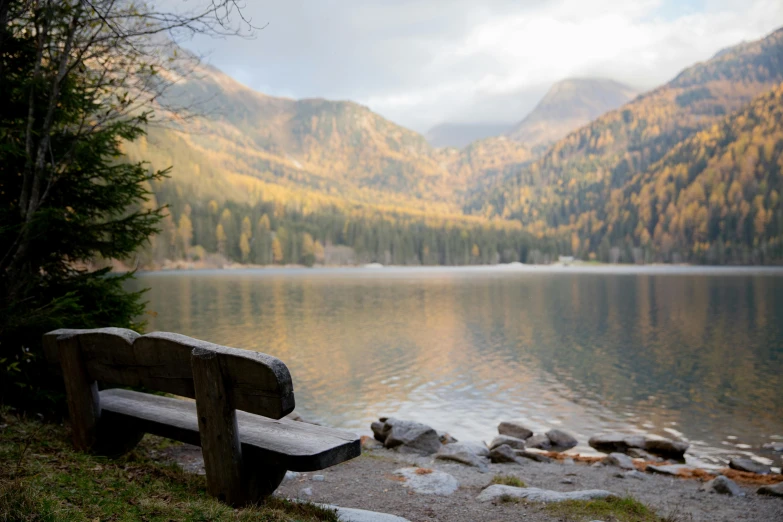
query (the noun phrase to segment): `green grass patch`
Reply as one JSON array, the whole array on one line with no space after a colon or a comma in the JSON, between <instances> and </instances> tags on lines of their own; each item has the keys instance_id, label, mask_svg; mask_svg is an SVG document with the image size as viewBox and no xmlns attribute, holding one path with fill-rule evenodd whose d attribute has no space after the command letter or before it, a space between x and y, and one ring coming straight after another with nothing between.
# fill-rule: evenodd
<instances>
[{"instance_id":1,"label":"green grass patch","mask_svg":"<svg viewBox=\"0 0 783 522\"><path fill-rule=\"evenodd\" d=\"M545 511L557 516L562 520L568 522L580 522L600 519L609 522L666 522L671 519L661 517L648 507L632 497L610 497L605 499L585 501L567 501L549 504L544 507Z\"/></svg>"},{"instance_id":2,"label":"green grass patch","mask_svg":"<svg viewBox=\"0 0 783 522\"><path fill-rule=\"evenodd\" d=\"M500 474L494 476L490 484L497 484L523 488L527 487L524 481L515 476L511 475L504 475Z\"/></svg>"},{"instance_id":3,"label":"green grass patch","mask_svg":"<svg viewBox=\"0 0 783 522\"><path fill-rule=\"evenodd\" d=\"M338 521L335 512L307 503L291 502L273 496L261 505L237 510L223 504L207 495L205 477L184 472L174 464L163 464L149 458L150 449L158 449L171 442L147 435L136 449L120 459L112 460L76 452L72 449L65 429L61 426L33 421L13 415L6 409L0 410L0 442L0 522L96 521L234 521L293 522Z\"/></svg>"}]
</instances>

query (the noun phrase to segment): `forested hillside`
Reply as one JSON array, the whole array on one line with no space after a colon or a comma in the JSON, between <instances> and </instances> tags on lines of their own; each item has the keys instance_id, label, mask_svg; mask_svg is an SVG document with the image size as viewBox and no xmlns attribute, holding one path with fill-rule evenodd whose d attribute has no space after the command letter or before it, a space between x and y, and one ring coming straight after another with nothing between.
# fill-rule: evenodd
<instances>
[{"instance_id":1,"label":"forested hillside","mask_svg":"<svg viewBox=\"0 0 783 522\"><path fill-rule=\"evenodd\" d=\"M605 262L617 258L627 261L641 258L666 260L727 261L741 260L743 256L728 258L702 254L712 246L703 244L718 237L714 231L709 237L687 233L669 234L670 239L651 244L635 224L628 230L633 217L616 213L626 199L632 198L644 183L658 182L659 166L666 156L687 146L682 144L701 130L711 128L713 124L746 129L741 114L728 116L783 81L783 32L782 28L762 40L725 50L707 62L689 68L668 84L641 96L617 110L608 113L556 143L543 157L506 174L504 179L487 190L472 195L466 209L483 215L517 219L533 234L572 233L572 251L586 257L592 254ZM746 246L752 259L762 259L760 243L769 242L775 230L764 228L764 234L755 238L757 245L726 222L722 242ZM654 238L658 221L669 223L663 216L670 208L652 207L655 216L644 221L653 228L647 232ZM692 157L693 164L686 168L700 173L705 164L715 160L707 153ZM758 194L755 186L741 192L746 207L755 208ZM755 161L752 151L747 157L736 157L737 165ZM693 183L692 178L677 181L677 192ZM743 146L732 150L732 154L747 150ZM772 170L766 173L773 178L780 172ZM671 212L679 207L675 200ZM731 176L741 177L738 171Z\"/></svg>"},{"instance_id":2,"label":"forested hillside","mask_svg":"<svg viewBox=\"0 0 783 522\"><path fill-rule=\"evenodd\" d=\"M163 231L141 258L148 267L169 259L203 259L210 256L248 263L326 263L463 264L553 260L561 253L610 262L681 261L708 263L767 263L780 261L778 133L779 116L769 91L783 81L783 29L764 39L727 49L708 61L685 70L671 82L595 119L545 150L502 136L479 140L462 149L431 147L421 135L389 122L363 106L350 102L275 98L252 91L211 67L202 67L195 76L179 83L169 95L185 104L193 104L200 116L149 129L148 137L126 146L131 159L148 159L155 168L174 167L170 178L152 186L158 202L171 205ZM573 94L575 117L594 107L601 97L589 90ZM541 111L568 122L568 110L549 99ZM607 103L632 94L622 86L613 86Z\"/></svg>"},{"instance_id":3,"label":"forested hillside","mask_svg":"<svg viewBox=\"0 0 783 522\"><path fill-rule=\"evenodd\" d=\"M498 162L529 160L527 148L501 137L464 151L432 149L420 135L392 123L356 103L274 98L249 90L213 68L205 67L175 86L167 95L178 103L194 107L196 117L149 128L148 135L124 147L131 160L146 160L158 168L173 166L170 177L151 186L157 203L170 205L160 233L140 256L142 266L155 266L166 260L215 258L257 264L315 263L474 264L527 260L529 255L550 260L563 246L548 238L532 240L518 222L463 214L459 203L463 193Z\"/></svg>"},{"instance_id":4,"label":"forested hillside","mask_svg":"<svg viewBox=\"0 0 783 522\"><path fill-rule=\"evenodd\" d=\"M599 244L600 257L611 257L610 245L638 245L636 256L673 261L680 259L708 263L762 263L783 261L783 214L779 197L783 186L783 83L753 101L750 105L679 144L646 171L636 175L621 189L613 193L605 209L606 223L594 222L588 214L579 217L575 231L581 236L590 238L590 244Z\"/></svg>"}]
</instances>

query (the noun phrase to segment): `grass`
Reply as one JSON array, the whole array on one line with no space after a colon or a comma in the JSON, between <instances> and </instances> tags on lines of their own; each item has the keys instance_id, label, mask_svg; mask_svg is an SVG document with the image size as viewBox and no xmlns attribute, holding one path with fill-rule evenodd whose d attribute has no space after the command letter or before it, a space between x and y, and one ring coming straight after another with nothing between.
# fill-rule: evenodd
<instances>
[{"instance_id":1,"label":"grass","mask_svg":"<svg viewBox=\"0 0 783 522\"><path fill-rule=\"evenodd\" d=\"M167 465L151 460L148 456L150 449L158 449L166 443L163 439L147 436L134 451L119 459L112 460L76 452L71 448L66 431L62 426L21 418L10 413L8 409L0 408L0 522L111 521L234 521L293 522L338 521L335 512L308 503L290 502L273 496L261 505L236 510L207 496L205 477L186 473L173 464Z\"/></svg>"},{"instance_id":2,"label":"grass","mask_svg":"<svg viewBox=\"0 0 783 522\"><path fill-rule=\"evenodd\" d=\"M610 497L605 499L586 501L567 501L556 503L548 504L543 508L546 512L559 517L559 519L568 522L580 522L598 519L610 522L684 522L685 518L675 514L664 517L658 515L648 507L632 497Z\"/></svg>"},{"instance_id":3,"label":"grass","mask_svg":"<svg viewBox=\"0 0 783 522\"><path fill-rule=\"evenodd\" d=\"M490 484L497 484L523 488L527 487L524 481L512 475L499 475L494 476Z\"/></svg>"}]
</instances>

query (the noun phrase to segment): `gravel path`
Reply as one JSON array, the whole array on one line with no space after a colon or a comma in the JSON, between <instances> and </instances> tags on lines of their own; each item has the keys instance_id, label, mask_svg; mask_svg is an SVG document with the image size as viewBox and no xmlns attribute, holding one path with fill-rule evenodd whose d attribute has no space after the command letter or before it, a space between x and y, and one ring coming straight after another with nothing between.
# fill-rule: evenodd
<instances>
[{"instance_id":1,"label":"gravel path","mask_svg":"<svg viewBox=\"0 0 783 522\"><path fill-rule=\"evenodd\" d=\"M283 482L275 494L288 498L300 498L315 502L392 514L404 517L413 522L563 522L562 518L549 514L540 503L481 503L475 499L497 474L512 475L524 481L527 486L563 492L600 488L621 496L629 495L648 505L663 516L677 514L671 522L727 522L732 521L783 522L783 499L756 494L759 485L738 484L745 493L745 497L734 497L699 491L704 482L698 479L687 479L648 473L641 474L644 478L618 477L619 468L608 466L595 467L586 463L542 463L525 460L523 464L490 464L488 473L461 464L379 448L364 449L361 457L319 472L300 474ZM405 487L403 478L393 473L398 469L413 466L449 473L459 482L459 488L449 496L418 494ZM157 458L173 459L189 472L204 473L200 448L188 445L176 445L169 448Z\"/></svg>"},{"instance_id":2,"label":"gravel path","mask_svg":"<svg viewBox=\"0 0 783 522\"><path fill-rule=\"evenodd\" d=\"M304 474L285 481L276 493L289 498L305 498L312 501L389 513L405 517L413 522L437 521L450 522L503 522L508 521L551 522L563 520L547 513L541 505L520 503L479 503L475 498L496 474L513 475L523 480L528 486L565 492L588 489L604 489L619 495L631 495L654 509L661 515L681 514L674 520L700 522L744 521L770 522L783 521L783 499L756 495L757 486L741 485L746 497L732 497L698 491L702 484L700 480L676 478L646 473L644 479L615 477L620 469L612 467L595 467L581 463L574 464L526 462L522 464L491 464L487 474L461 464L404 454L384 449L365 450L361 457L326 470ZM450 496L423 495L412 492L393 474L395 470L412 465L443 471L454 476L461 486ZM314 475L323 475L324 481L312 480ZM311 489L312 495L302 495L301 490Z\"/></svg>"}]
</instances>

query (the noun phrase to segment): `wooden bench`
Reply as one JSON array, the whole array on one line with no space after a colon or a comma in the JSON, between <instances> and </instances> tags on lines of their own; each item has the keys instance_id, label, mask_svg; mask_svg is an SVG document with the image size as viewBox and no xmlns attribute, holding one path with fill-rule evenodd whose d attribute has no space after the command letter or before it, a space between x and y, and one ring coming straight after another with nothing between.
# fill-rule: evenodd
<instances>
[{"instance_id":1,"label":"wooden bench","mask_svg":"<svg viewBox=\"0 0 783 522\"><path fill-rule=\"evenodd\" d=\"M44 335L44 347L48 361L60 366L64 381L75 449L115 457L122 455L136 446L146 432L201 446L206 470L208 493L235 507L255 502L272 493L281 483L286 471L316 471L359 456L361 452L359 439L352 433L282 418L294 410L294 395L290 373L282 361L266 354L220 346L173 333L157 332L141 336L131 330L112 328L90 330L55 330ZM137 387L192 398L196 402L117 388L111 386Z\"/></svg>"}]
</instances>

